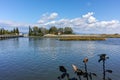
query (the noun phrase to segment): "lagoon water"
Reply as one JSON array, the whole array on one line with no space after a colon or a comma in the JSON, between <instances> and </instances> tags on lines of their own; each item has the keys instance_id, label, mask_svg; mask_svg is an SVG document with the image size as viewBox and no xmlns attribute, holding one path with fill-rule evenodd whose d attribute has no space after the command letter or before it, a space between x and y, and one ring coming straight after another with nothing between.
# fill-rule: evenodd
<instances>
[{"instance_id":1,"label":"lagoon water","mask_svg":"<svg viewBox=\"0 0 120 80\"><path fill-rule=\"evenodd\" d=\"M90 72L94 72L97 74L97 78L93 77L95 78L92 80L102 80L102 63L98 63L99 56L98 55L102 53L106 53L110 58L106 61L106 68L108 69L112 69L114 73L110 74L108 72L107 76L108 76L114 80L119 80L120 78L120 38L110 38L105 41L61 41L54 39L44 38L46 39L38 38L13 38L15 39L0 40L0 80L57 80L57 77L62 73L60 72L59 71L59 67L60 65L64 65L67 69L70 74L70 77L72 77L76 76L73 71L71 64L74 64L79 67L79 68L84 70L84 66L83 61L82 63L84 57L88 57L89 58L88 65L88 71Z\"/></svg>"}]
</instances>

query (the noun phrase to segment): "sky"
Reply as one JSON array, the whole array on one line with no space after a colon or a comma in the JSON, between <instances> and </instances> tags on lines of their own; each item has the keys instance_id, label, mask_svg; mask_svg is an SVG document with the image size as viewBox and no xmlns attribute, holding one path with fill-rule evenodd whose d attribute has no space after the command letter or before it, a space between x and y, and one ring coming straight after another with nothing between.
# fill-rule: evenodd
<instances>
[{"instance_id":1,"label":"sky","mask_svg":"<svg viewBox=\"0 0 120 80\"><path fill-rule=\"evenodd\" d=\"M44 27L48 29L52 26L56 26L57 28L64 27L71 27L74 31L74 33L120 33L120 0L0 0L0 28L4 28L10 30L16 27L18 27L21 33L22 32L28 32L28 28L29 26L34 27L32 26Z\"/></svg>"}]
</instances>

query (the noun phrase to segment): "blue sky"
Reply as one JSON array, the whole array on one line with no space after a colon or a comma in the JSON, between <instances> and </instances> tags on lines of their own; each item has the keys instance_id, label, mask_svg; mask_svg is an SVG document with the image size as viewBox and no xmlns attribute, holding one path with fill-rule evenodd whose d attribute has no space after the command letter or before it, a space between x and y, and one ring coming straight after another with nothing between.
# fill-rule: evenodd
<instances>
[{"instance_id":1,"label":"blue sky","mask_svg":"<svg viewBox=\"0 0 120 80\"><path fill-rule=\"evenodd\" d=\"M73 28L75 33L120 33L119 28L120 30L120 9L119 11L120 5L120 0L0 0L0 27L2 28L11 29L15 27L17 27L19 28L21 32L26 32L28 31L28 27L29 25L34 26L36 25L40 27L44 27L48 28L51 26L62 27L69 26Z\"/></svg>"}]
</instances>

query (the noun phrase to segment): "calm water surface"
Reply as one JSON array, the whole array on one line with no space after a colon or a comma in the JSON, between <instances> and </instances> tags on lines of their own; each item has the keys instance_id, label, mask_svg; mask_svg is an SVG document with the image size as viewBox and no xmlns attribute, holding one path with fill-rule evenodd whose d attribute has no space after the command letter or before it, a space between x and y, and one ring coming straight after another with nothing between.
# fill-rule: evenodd
<instances>
[{"instance_id":1,"label":"calm water surface","mask_svg":"<svg viewBox=\"0 0 120 80\"><path fill-rule=\"evenodd\" d=\"M120 39L118 38L109 39L105 41L60 41L53 39L45 38L47 39L35 38L16 38L14 39L0 40L0 80L57 80L57 77L62 73L60 72L59 71L58 66L63 65L67 68L70 75L72 77L76 76L73 71L71 64L74 64L78 66L79 68L84 69L84 65L82 62L82 61L84 57L88 57L89 58L88 67L88 71L94 72L98 75L97 79L95 77L94 80L103 80L102 79L102 63L98 63L99 56L98 55L98 54L105 53L111 58L105 62L108 69L112 69L114 73L106 75L109 76L113 79L111 80L119 80L120 78Z\"/></svg>"}]
</instances>

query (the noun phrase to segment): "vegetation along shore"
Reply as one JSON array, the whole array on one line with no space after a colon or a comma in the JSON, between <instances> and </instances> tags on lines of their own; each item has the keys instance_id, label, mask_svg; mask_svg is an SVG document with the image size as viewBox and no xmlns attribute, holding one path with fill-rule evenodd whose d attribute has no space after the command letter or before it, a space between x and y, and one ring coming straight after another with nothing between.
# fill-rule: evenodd
<instances>
[{"instance_id":1,"label":"vegetation along shore","mask_svg":"<svg viewBox=\"0 0 120 80\"><path fill-rule=\"evenodd\" d=\"M83 41L90 40L106 40L106 38L120 38L120 35L118 34L95 34L81 35L75 34L71 27L58 28L54 26L50 27L50 29L48 29L41 27L40 28L36 26L35 25L32 29L29 25L29 36L33 36L31 37L35 36L40 37L40 36L44 38L56 38L61 41L66 40L64 41L77 40Z\"/></svg>"},{"instance_id":2,"label":"vegetation along shore","mask_svg":"<svg viewBox=\"0 0 120 80\"><path fill-rule=\"evenodd\" d=\"M48 29L44 28L45 27L40 27L36 26L32 27L29 26L29 31L27 37L34 37L49 38L56 38L57 40L64 41L69 41L73 40L82 41L89 41L102 40L106 40L108 38L120 38L120 34L115 33L117 34L75 34L72 29L71 27L58 28L54 26L53 26ZM9 35L9 38L11 34L12 36L15 35L19 36L20 35L19 30L18 28L14 28L13 30L9 31L10 30L0 29L0 34L1 36L8 35ZM3 38L2 36L1 39Z\"/></svg>"}]
</instances>

